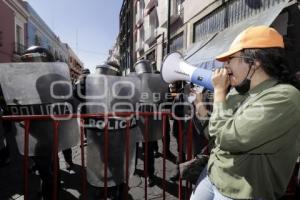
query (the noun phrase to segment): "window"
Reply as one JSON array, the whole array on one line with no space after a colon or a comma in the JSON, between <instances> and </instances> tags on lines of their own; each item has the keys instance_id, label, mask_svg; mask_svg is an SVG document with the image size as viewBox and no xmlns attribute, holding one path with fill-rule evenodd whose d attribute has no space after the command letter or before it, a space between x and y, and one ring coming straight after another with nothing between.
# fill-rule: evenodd
<instances>
[{"instance_id":1,"label":"window","mask_svg":"<svg viewBox=\"0 0 300 200\"><path fill-rule=\"evenodd\" d=\"M181 32L181 33L172 38L170 42L170 52L179 51L183 50L183 32Z\"/></svg>"},{"instance_id":2,"label":"window","mask_svg":"<svg viewBox=\"0 0 300 200\"><path fill-rule=\"evenodd\" d=\"M133 41L137 42L138 38L138 36L137 38L138 32L140 30L136 29L135 29L133 33Z\"/></svg>"},{"instance_id":3,"label":"window","mask_svg":"<svg viewBox=\"0 0 300 200\"><path fill-rule=\"evenodd\" d=\"M18 25L16 25L16 40L17 44L21 44L21 30L22 28Z\"/></svg>"},{"instance_id":4,"label":"window","mask_svg":"<svg viewBox=\"0 0 300 200\"><path fill-rule=\"evenodd\" d=\"M222 30L225 29L225 22L224 24L225 18L225 13L224 9L218 9L218 10L204 18L200 20L194 24L193 37L193 42L197 42L204 38L208 35Z\"/></svg>"},{"instance_id":5,"label":"window","mask_svg":"<svg viewBox=\"0 0 300 200\"><path fill-rule=\"evenodd\" d=\"M163 56L164 58L167 54L167 45L166 41L163 45Z\"/></svg>"},{"instance_id":6,"label":"window","mask_svg":"<svg viewBox=\"0 0 300 200\"><path fill-rule=\"evenodd\" d=\"M24 49L23 41L22 32L23 34L22 28L18 25L16 25L16 39L15 48L15 52L20 55L21 54L23 53Z\"/></svg>"},{"instance_id":7,"label":"window","mask_svg":"<svg viewBox=\"0 0 300 200\"><path fill-rule=\"evenodd\" d=\"M183 4L182 6L183 1L181 0L174 0L176 1L172 1L171 4L171 16L176 16L183 15Z\"/></svg>"},{"instance_id":8,"label":"window","mask_svg":"<svg viewBox=\"0 0 300 200\"><path fill-rule=\"evenodd\" d=\"M39 36L37 35L35 35L35 39L34 43L36 46L40 46L41 44L41 40Z\"/></svg>"},{"instance_id":9,"label":"window","mask_svg":"<svg viewBox=\"0 0 300 200\"><path fill-rule=\"evenodd\" d=\"M138 0L140 1L137 1L136 6L136 14L135 12L136 18L136 23L138 26L143 22L144 14L144 5L142 0Z\"/></svg>"},{"instance_id":10,"label":"window","mask_svg":"<svg viewBox=\"0 0 300 200\"><path fill-rule=\"evenodd\" d=\"M152 62L155 62L156 60L155 54L155 50L152 51L146 55L146 59Z\"/></svg>"},{"instance_id":11,"label":"window","mask_svg":"<svg viewBox=\"0 0 300 200\"><path fill-rule=\"evenodd\" d=\"M138 11L139 2L136 0L135 1L135 5L134 3L135 10L134 14L137 15Z\"/></svg>"},{"instance_id":12,"label":"window","mask_svg":"<svg viewBox=\"0 0 300 200\"><path fill-rule=\"evenodd\" d=\"M147 44L151 46L151 43L155 41L157 35L158 19L158 15L157 10L155 7L154 10L147 15L144 20L145 35L145 41Z\"/></svg>"},{"instance_id":13,"label":"window","mask_svg":"<svg viewBox=\"0 0 300 200\"><path fill-rule=\"evenodd\" d=\"M273 6L285 0L271 0L265 1L255 0L231 0L233 1L228 1L208 15L195 23L193 29L193 42L197 42L201 40L209 35L214 33L219 32L238 23L243 20L248 18Z\"/></svg>"},{"instance_id":14,"label":"window","mask_svg":"<svg viewBox=\"0 0 300 200\"><path fill-rule=\"evenodd\" d=\"M146 59L150 61L151 63L152 68L155 72L156 68L156 51L154 50L152 51L146 55Z\"/></svg>"}]
</instances>

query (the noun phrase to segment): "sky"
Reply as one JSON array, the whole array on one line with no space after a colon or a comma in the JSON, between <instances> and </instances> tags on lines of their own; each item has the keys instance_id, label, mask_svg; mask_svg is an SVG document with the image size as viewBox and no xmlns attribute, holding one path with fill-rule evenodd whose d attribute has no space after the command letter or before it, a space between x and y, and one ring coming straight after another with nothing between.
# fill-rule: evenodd
<instances>
[{"instance_id":1,"label":"sky","mask_svg":"<svg viewBox=\"0 0 300 200\"><path fill-rule=\"evenodd\" d=\"M108 52L113 46L119 31L119 14L123 0L27 0L27 1L52 30L57 35L58 35L61 41L69 44L73 50L84 64L84 68L89 68L93 73L96 65L103 64L108 56Z\"/></svg>"}]
</instances>

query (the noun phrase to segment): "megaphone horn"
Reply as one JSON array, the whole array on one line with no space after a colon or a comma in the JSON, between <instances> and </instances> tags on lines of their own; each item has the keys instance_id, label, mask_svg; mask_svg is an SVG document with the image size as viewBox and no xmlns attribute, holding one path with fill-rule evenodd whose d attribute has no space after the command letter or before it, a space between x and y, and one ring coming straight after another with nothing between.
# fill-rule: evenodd
<instances>
[{"instance_id":1,"label":"megaphone horn","mask_svg":"<svg viewBox=\"0 0 300 200\"><path fill-rule=\"evenodd\" d=\"M177 51L166 56L163 62L161 69L161 75L163 80L167 83L172 83L176 81L187 81L206 88L209 90L213 91L213 86L211 81L212 71L210 70L199 68L192 65L184 61L183 56L179 53Z\"/></svg>"}]
</instances>

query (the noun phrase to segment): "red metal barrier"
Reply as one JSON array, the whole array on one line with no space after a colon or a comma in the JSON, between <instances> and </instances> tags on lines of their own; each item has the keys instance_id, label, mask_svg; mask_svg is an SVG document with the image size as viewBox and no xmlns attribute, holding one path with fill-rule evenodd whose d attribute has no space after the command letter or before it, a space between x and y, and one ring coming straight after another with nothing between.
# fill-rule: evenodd
<instances>
[{"instance_id":1,"label":"red metal barrier","mask_svg":"<svg viewBox=\"0 0 300 200\"><path fill-rule=\"evenodd\" d=\"M163 200L165 200L166 196L165 192L166 190L166 115L163 115L163 139L162 137L163 141Z\"/></svg>"},{"instance_id":2,"label":"red metal barrier","mask_svg":"<svg viewBox=\"0 0 300 200\"><path fill-rule=\"evenodd\" d=\"M24 144L25 142L24 149L24 165L23 169L24 179L24 199L27 200L29 199L29 180L28 169L27 171L29 164L29 156L28 158L29 150L29 132L30 122L29 120L25 120L25 125Z\"/></svg>"},{"instance_id":3,"label":"red metal barrier","mask_svg":"<svg viewBox=\"0 0 300 200\"><path fill-rule=\"evenodd\" d=\"M148 116L145 116L145 122L144 139L145 143L144 158L144 171L145 185L144 183L145 187L143 188L145 188L144 192L145 196L145 200L147 200L147 184L148 168L148 127L149 123Z\"/></svg>"},{"instance_id":4,"label":"red metal barrier","mask_svg":"<svg viewBox=\"0 0 300 200\"><path fill-rule=\"evenodd\" d=\"M193 134L193 122L191 119L188 124L187 141L187 145L186 149L187 153L187 160L191 160L193 156L192 154L193 154L192 150L193 142L192 144L193 137L192 132ZM185 199L189 199L190 197L191 190L192 184L188 182L186 182L186 186Z\"/></svg>"},{"instance_id":5,"label":"red metal barrier","mask_svg":"<svg viewBox=\"0 0 300 200\"><path fill-rule=\"evenodd\" d=\"M178 121L179 137L178 145L178 149L179 153L178 152L179 159L179 163L182 163L182 159L183 143L183 135L182 131L183 129L182 125L182 121ZM181 176L179 176L179 186L178 195L179 199L182 199L182 183Z\"/></svg>"},{"instance_id":6,"label":"red metal barrier","mask_svg":"<svg viewBox=\"0 0 300 200\"><path fill-rule=\"evenodd\" d=\"M57 190L58 178L57 180L58 172L58 168L59 164L58 157L58 132L59 122L57 121L53 121L54 133L53 151L53 156L54 160L53 165L54 175L53 188L53 192L52 197L53 195L53 200L56 200L57 198Z\"/></svg>"},{"instance_id":7,"label":"red metal barrier","mask_svg":"<svg viewBox=\"0 0 300 200\"><path fill-rule=\"evenodd\" d=\"M84 121L82 118L80 121L80 141L81 157L81 166L82 166L81 168L82 180L86 180L86 174L85 165L85 161L84 144ZM86 181L82 181L82 193L83 199L87 199L87 186Z\"/></svg>"},{"instance_id":8,"label":"red metal barrier","mask_svg":"<svg viewBox=\"0 0 300 200\"><path fill-rule=\"evenodd\" d=\"M104 144L104 186L105 190L104 197L106 200L108 195L107 188L107 175L108 159L108 144L109 140L108 133L108 126L107 122L105 122L105 126L104 141L105 141Z\"/></svg>"},{"instance_id":9,"label":"red metal barrier","mask_svg":"<svg viewBox=\"0 0 300 200\"><path fill-rule=\"evenodd\" d=\"M129 147L130 141L129 132L130 122L131 121L127 120L126 125L126 138L125 145L126 149L125 147L126 155L125 154L126 158L126 163L125 167L126 165L125 173L126 177L125 181L126 181L124 193L123 196L124 194L125 200L129 199L128 198L129 184Z\"/></svg>"},{"instance_id":10,"label":"red metal barrier","mask_svg":"<svg viewBox=\"0 0 300 200\"><path fill-rule=\"evenodd\" d=\"M81 163L81 185L82 199L87 200L87 179L85 159L84 140L84 119L89 118L103 118L107 119L112 116L127 117L137 113L123 112L125 113L113 113L105 114L101 113L97 114L85 114L77 115L75 114L71 116L67 115L63 115L55 116L55 120L51 118L52 116L40 115L42 116L3 116L3 120L18 121L24 121L25 125L24 140L24 161L23 165L24 183L24 199L29 200L29 176L28 172L29 164L29 137L30 123L31 121L52 120L54 131L53 136L54 140L53 145L53 168L54 172L53 181L54 184L53 189L53 199L56 200L58 191L57 192L58 170L59 163L58 154L58 141L59 135L58 129L60 124L60 120L68 117L80 119L80 141ZM166 133L167 128L166 125L168 118L166 118L172 114L168 112L141 112L137 114L145 118L144 138L145 142L144 159L144 172L145 186L144 191L145 199L147 200L148 192L147 184L148 170L148 135L149 117L155 116L162 116L163 130L163 135L162 139L163 143L163 183L162 181L163 189L162 198L166 199L167 182L166 177ZM129 182L129 162L130 126L130 122L128 119L126 124L125 155L125 183L124 198L128 200ZM104 148L104 198L107 199L108 195L107 181L108 175L108 163L109 159L108 152L109 137L108 124L106 119L105 123L104 140L105 141ZM178 148L179 160L180 164L182 162L183 142L183 136L182 121L178 121L179 135ZM187 148L187 158L188 160L192 158L192 122L190 122L187 133L188 137ZM182 182L181 178L179 176L178 199L183 199ZM191 184L187 182L184 199L188 199L191 191Z\"/></svg>"}]
</instances>

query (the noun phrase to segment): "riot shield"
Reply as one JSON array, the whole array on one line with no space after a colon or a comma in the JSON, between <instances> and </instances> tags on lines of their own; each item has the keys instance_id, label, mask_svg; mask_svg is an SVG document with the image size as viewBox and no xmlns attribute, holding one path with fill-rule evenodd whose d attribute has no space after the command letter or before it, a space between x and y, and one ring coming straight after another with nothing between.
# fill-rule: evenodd
<instances>
[{"instance_id":1,"label":"riot shield","mask_svg":"<svg viewBox=\"0 0 300 200\"><path fill-rule=\"evenodd\" d=\"M64 63L8 63L6 64L0 64L0 82L3 95L8 112L12 115L44 115L67 114L73 113L73 101L72 88L68 66ZM52 120L35 120L30 122L29 149L29 155L32 156L37 155L42 156L52 151L53 143L53 136L54 130L52 124ZM76 119L60 121L58 135L59 133L59 150L67 149L78 144L79 138L79 127ZM23 154L24 146L24 122L14 122L16 139L20 153Z\"/></svg>"},{"instance_id":2,"label":"riot shield","mask_svg":"<svg viewBox=\"0 0 300 200\"><path fill-rule=\"evenodd\" d=\"M141 93L139 103L137 110L144 112L160 112L161 110L159 104L166 101L166 95L168 91L168 85L164 82L159 74L145 73L138 75L141 81L141 85L140 92ZM163 127L162 120L162 115L155 115L152 117L148 117L148 141L155 141L162 138ZM139 141L144 141L145 122L145 118L142 116L138 116L139 137Z\"/></svg>"},{"instance_id":3,"label":"riot shield","mask_svg":"<svg viewBox=\"0 0 300 200\"><path fill-rule=\"evenodd\" d=\"M91 113L132 112L135 110L135 105L139 98L139 94L140 80L136 77L123 77L103 75L98 75L96 76L88 76L86 80L86 107L87 113ZM135 117L134 115L127 118L114 116L107 118L108 122L108 144L107 186L114 186L125 182L125 171L126 167L125 163L126 155L126 124L128 119L130 124L129 143L129 173L131 176L134 170L134 166L136 147L136 142L137 130ZM104 166L105 138L105 118L88 118L85 123L87 135L87 179L90 184L96 187L104 187L104 176L105 170Z\"/></svg>"}]
</instances>

